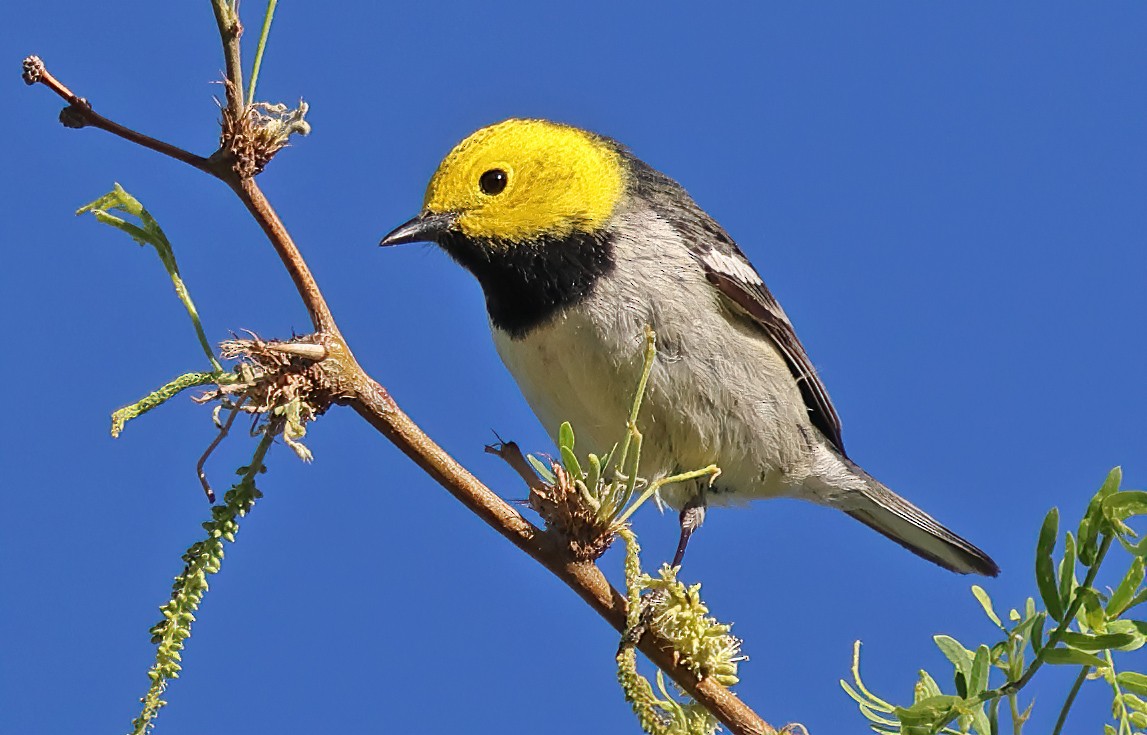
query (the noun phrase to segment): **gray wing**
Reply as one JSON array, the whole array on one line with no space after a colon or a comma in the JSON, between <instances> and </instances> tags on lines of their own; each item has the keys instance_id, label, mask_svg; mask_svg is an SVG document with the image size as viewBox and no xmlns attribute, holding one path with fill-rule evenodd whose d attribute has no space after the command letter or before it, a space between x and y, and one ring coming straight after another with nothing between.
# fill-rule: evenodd
<instances>
[{"instance_id":1,"label":"gray wing","mask_svg":"<svg viewBox=\"0 0 1147 735\"><path fill-rule=\"evenodd\" d=\"M798 386L809 413L811 421L841 454L845 454L841 432L841 424L827 391L816 372L786 315L747 260L734 245L731 252L706 251L693 253L704 268L707 278L727 300L739 307L735 312L749 319L767 335L781 351ZM722 268L731 261L739 264L733 269Z\"/></svg>"},{"instance_id":2,"label":"gray wing","mask_svg":"<svg viewBox=\"0 0 1147 735\"><path fill-rule=\"evenodd\" d=\"M678 183L647 165L619 145L618 150L627 161L632 178L630 185L643 201L648 202L658 215L676 230L704 270L708 279L734 308L729 309L736 317L746 319L762 331L781 351L798 386L813 425L844 455L840 421L827 392L783 310L764 284L762 279L726 231L701 209Z\"/></svg>"}]
</instances>

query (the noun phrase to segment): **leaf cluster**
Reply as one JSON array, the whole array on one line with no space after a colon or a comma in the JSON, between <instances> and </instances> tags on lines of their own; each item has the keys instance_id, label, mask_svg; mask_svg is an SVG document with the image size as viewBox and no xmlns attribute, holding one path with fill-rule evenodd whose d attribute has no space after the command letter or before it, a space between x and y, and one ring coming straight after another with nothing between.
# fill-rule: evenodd
<instances>
[{"instance_id":1,"label":"leaf cluster","mask_svg":"<svg viewBox=\"0 0 1147 735\"><path fill-rule=\"evenodd\" d=\"M1147 641L1147 622L1128 618L1127 614L1147 599L1144 577L1147 540L1141 540L1127 521L1147 513L1147 492L1120 489L1121 470L1115 467L1092 498L1076 530L1063 533L1063 552L1055 556L1060 532L1059 510L1053 507L1046 516L1037 540L1034 570L1039 602L1029 596L1022 610L1010 609L1006 624L996 612L986 591L975 585L971 590L1000 636L996 641L968 648L951 636L935 635L934 642L953 667L952 686L946 693L929 673L921 669L911 705L896 705L876 696L864 686L859 670L859 641L854 651L853 682L840 681L876 732L921 735L928 733L974 733L988 735L1000 732L999 704L1009 702L1012 731L1019 734L1030 717L1034 701L1021 711L1017 697L1044 665L1080 667L1075 684L1064 700L1054 733L1061 732L1079 689L1088 680L1104 681L1112 690L1112 723L1104 726L1110 735L1132 735L1147 728L1147 676L1133 671L1117 671L1114 654L1140 649ZM1097 588L1095 580L1115 541L1126 553L1127 565L1115 590Z\"/></svg>"}]
</instances>

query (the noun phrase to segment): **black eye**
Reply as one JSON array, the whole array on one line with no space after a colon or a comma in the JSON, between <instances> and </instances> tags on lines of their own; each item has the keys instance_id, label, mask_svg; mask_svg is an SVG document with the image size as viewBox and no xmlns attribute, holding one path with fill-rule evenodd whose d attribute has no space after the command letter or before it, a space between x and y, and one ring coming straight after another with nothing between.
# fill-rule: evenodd
<instances>
[{"instance_id":1,"label":"black eye","mask_svg":"<svg viewBox=\"0 0 1147 735\"><path fill-rule=\"evenodd\" d=\"M488 195L496 195L500 193L505 189L508 179L506 172L500 169L491 169L482 174L479 180L479 184L482 191Z\"/></svg>"}]
</instances>

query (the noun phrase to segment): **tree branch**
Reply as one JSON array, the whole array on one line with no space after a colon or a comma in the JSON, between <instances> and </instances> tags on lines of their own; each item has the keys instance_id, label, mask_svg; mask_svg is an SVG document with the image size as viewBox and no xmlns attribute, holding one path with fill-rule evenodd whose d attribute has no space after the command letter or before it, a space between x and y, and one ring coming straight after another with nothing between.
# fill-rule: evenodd
<instances>
[{"instance_id":1,"label":"tree branch","mask_svg":"<svg viewBox=\"0 0 1147 735\"><path fill-rule=\"evenodd\" d=\"M65 126L75 128L90 126L104 130L124 139L188 164L225 182L232 188L262 228L287 269L309 312L315 331L324 334L339 335L333 316L310 270L286 228L253 179L239 177L230 166L216 160L198 156L171 144L146 136L94 112L89 102L75 94L51 74L38 56L29 56L23 62L23 79L30 85L38 83L45 85L70 104L61 113L61 121ZM228 85L229 105L232 94Z\"/></svg>"},{"instance_id":2,"label":"tree branch","mask_svg":"<svg viewBox=\"0 0 1147 735\"><path fill-rule=\"evenodd\" d=\"M242 118L245 106L243 100L243 78L240 42L243 30L237 11L237 0L211 0L222 44L225 63L225 94L228 108L235 119Z\"/></svg>"},{"instance_id":3,"label":"tree branch","mask_svg":"<svg viewBox=\"0 0 1147 735\"><path fill-rule=\"evenodd\" d=\"M361 368L337 329L332 313L293 239L253 178L239 176L231 165L203 158L130 130L93 112L89 104L54 79L36 56L25 60L25 79L30 85L40 81L66 100L75 117L89 124L190 165L228 183L258 223L282 260L311 316L316 332L315 338L326 350L327 358L319 363L335 394L477 516L559 578L620 633L625 631L625 596L612 587L594 563L574 561L565 545L532 524L444 451L401 410L387 391ZM736 735L763 735L777 732L734 694L710 678L700 680L677 661L678 657L667 642L647 634L639 647L650 659ZM227 61L227 105L239 118L244 114L238 41L242 29L228 1L213 0Z\"/></svg>"},{"instance_id":4,"label":"tree branch","mask_svg":"<svg viewBox=\"0 0 1147 735\"><path fill-rule=\"evenodd\" d=\"M383 388L363 373L370 385L359 386L351 405L363 418L385 436L464 505L511 542L544 566L567 585L620 633L625 633L627 604L623 595L612 587L595 563L574 561L564 546L526 520L511 506L491 491L424 433L394 402ZM774 729L729 690L711 679L700 680L677 661L679 657L668 643L646 635L639 646L643 653L715 716L733 733L738 735L775 733Z\"/></svg>"},{"instance_id":5,"label":"tree branch","mask_svg":"<svg viewBox=\"0 0 1147 735\"><path fill-rule=\"evenodd\" d=\"M49 73L41 59L36 56L28 56L23 63L23 79L28 85L43 84L67 102L68 106L60 112L60 122L70 128L80 128L90 126L104 130L131 142L183 162L213 176L217 174L209 160L168 143L150 137L123 126L95 112L87 100L76 95Z\"/></svg>"},{"instance_id":6,"label":"tree branch","mask_svg":"<svg viewBox=\"0 0 1147 735\"><path fill-rule=\"evenodd\" d=\"M222 178L231 187L265 233L291 277L308 312L316 332L342 339L328 305L300 251L279 217L253 178L241 178L233 174ZM344 351L349 354L344 345Z\"/></svg>"}]
</instances>

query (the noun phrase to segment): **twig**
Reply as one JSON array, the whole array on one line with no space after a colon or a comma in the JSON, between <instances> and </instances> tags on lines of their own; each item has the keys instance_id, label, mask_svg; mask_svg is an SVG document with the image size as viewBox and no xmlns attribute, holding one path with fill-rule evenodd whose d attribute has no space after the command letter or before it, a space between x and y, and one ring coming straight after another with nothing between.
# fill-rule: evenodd
<instances>
[{"instance_id":1,"label":"twig","mask_svg":"<svg viewBox=\"0 0 1147 735\"><path fill-rule=\"evenodd\" d=\"M1046 659L1046 653L1056 647L1071 624L1083 603L1084 596L1077 593L1062 618L1058 626L1049 637L1045 645L1041 647L1032 664L1019 680L1002 686L998 691L1009 692L1017 692L1025 686L1044 663ZM1112 543L1114 535L1105 535L1096 553L1095 560L1089 569L1082 583L1077 589L1083 590L1092 586L1101 563ZM994 692L989 690L980 696L984 698Z\"/></svg>"},{"instance_id":2,"label":"twig","mask_svg":"<svg viewBox=\"0 0 1147 735\"><path fill-rule=\"evenodd\" d=\"M597 566L590 562L574 562L564 548L555 544L539 529L524 519L517 511L486 487L425 434L394 402L386 391L363 373L366 384L359 385L351 404L355 410L465 506L498 532L557 576L621 634L626 630L626 603L622 594L611 586ZM772 733L776 731L731 692L711 679L700 680L677 661L679 657L662 639L645 636L639 647L650 659L735 734Z\"/></svg>"},{"instance_id":3,"label":"twig","mask_svg":"<svg viewBox=\"0 0 1147 735\"><path fill-rule=\"evenodd\" d=\"M94 112L86 100L79 97L50 74L39 57L31 56L25 59L23 77L28 84L42 83L70 103L69 107L81 121L186 163L227 183L235 192L262 228L286 267L309 312L316 332L338 336L339 332L329 308L310 270L286 228L253 179L240 177L228 166L216 165L206 159L169 144L138 133Z\"/></svg>"},{"instance_id":4,"label":"twig","mask_svg":"<svg viewBox=\"0 0 1147 735\"><path fill-rule=\"evenodd\" d=\"M243 79L240 44L243 28L237 13L237 0L211 0L223 48L226 70L225 94L228 108L236 120L241 119L244 111L243 96Z\"/></svg>"},{"instance_id":5,"label":"twig","mask_svg":"<svg viewBox=\"0 0 1147 735\"><path fill-rule=\"evenodd\" d=\"M1083 665L1062 707L1051 735L1060 735L1067 718L1069 712L1081 687L1091 670L1090 665Z\"/></svg>"},{"instance_id":6,"label":"twig","mask_svg":"<svg viewBox=\"0 0 1147 735\"><path fill-rule=\"evenodd\" d=\"M316 332L342 338L329 307L310 270L289 233L253 178L241 178L230 176L223 179L235 192L262 229L276 251L289 274L307 309ZM349 351L344 346L344 350L349 358Z\"/></svg>"},{"instance_id":7,"label":"twig","mask_svg":"<svg viewBox=\"0 0 1147 735\"><path fill-rule=\"evenodd\" d=\"M90 126L101 129L144 147L188 164L209 174L216 175L211 164L207 159L165 142L150 137L121 125L95 112L87 100L76 95L49 73L41 59L36 56L28 56L23 63L23 80L30 85L40 83L47 87L68 103L68 107L61 111L60 120L66 127L79 128Z\"/></svg>"},{"instance_id":8,"label":"twig","mask_svg":"<svg viewBox=\"0 0 1147 735\"><path fill-rule=\"evenodd\" d=\"M531 490L544 490L545 484L529 464L515 442L503 442L499 436L497 445L487 445L485 449L486 453L492 454L500 458L508 464L522 479Z\"/></svg>"},{"instance_id":9,"label":"twig","mask_svg":"<svg viewBox=\"0 0 1147 735\"><path fill-rule=\"evenodd\" d=\"M246 105L251 106L254 102L255 92L271 24L277 4L277 0L268 0L263 23L256 50L248 92L246 100Z\"/></svg>"},{"instance_id":10,"label":"twig","mask_svg":"<svg viewBox=\"0 0 1147 735\"><path fill-rule=\"evenodd\" d=\"M242 404L246 401L245 397L232 407L226 422L220 427L216 437L202 454L196 465L197 474L209 502L213 504L217 498L206 476L205 469L205 464L213 452L227 435L240 411Z\"/></svg>"},{"instance_id":11,"label":"twig","mask_svg":"<svg viewBox=\"0 0 1147 735\"><path fill-rule=\"evenodd\" d=\"M688 481L706 476L710 478L709 482L711 487L716 478L721 474L721 470L714 464L707 467L656 480L647 487L638 500L630 505L617 517L616 522L620 524L626 522L633 513L659 491L664 486Z\"/></svg>"},{"instance_id":12,"label":"twig","mask_svg":"<svg viewBox=\"0 0 1147 735\"><path fill-rule=\"evenodd\" d=\"M1036 673L1045 664L1047 652L1056 648L1078 613L1084 599L1083 595L1077 593L1062 617L1057 627L1049 636L1047 642L1040 647L1032 663L1019 679L981 693L971 704L976 706L1007 695L1011 706L1014 731L1019 732L1019 728L1016 724L1018 716L1018 706L1014 696L1029 683ZM1084 580L1076 589L1083 590L1092 586L1100 566L1114 539L1114 535L1104 535L1096 554L1095 560L1090 566ZM955 714L940 724L945 725L956 719Z\"/></svg>"}]
</instances>

